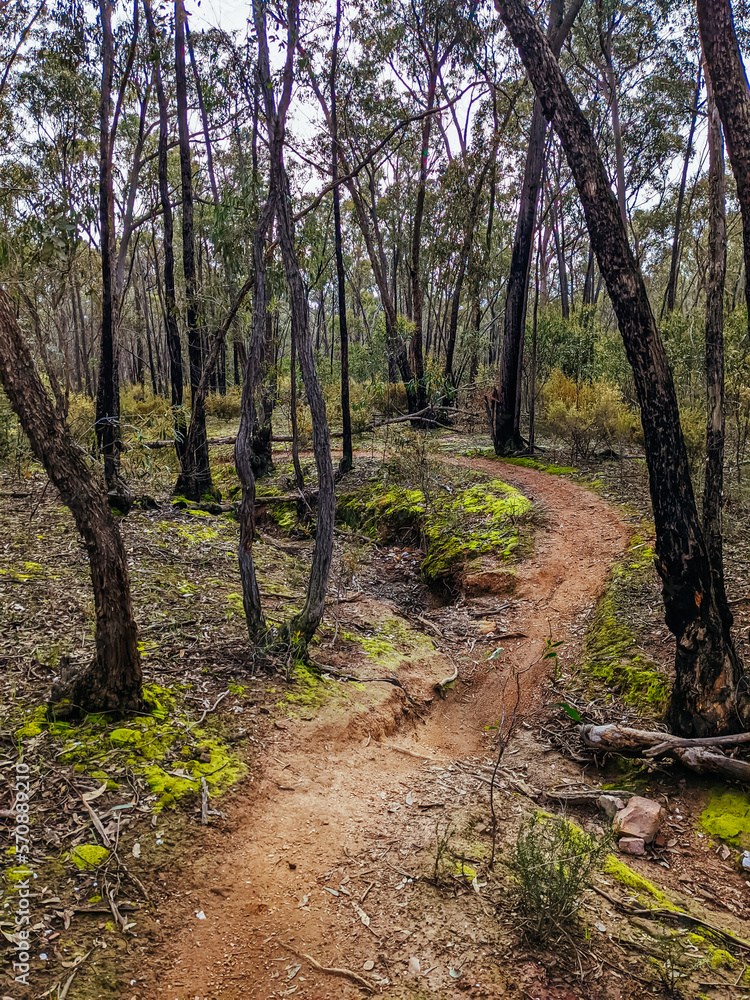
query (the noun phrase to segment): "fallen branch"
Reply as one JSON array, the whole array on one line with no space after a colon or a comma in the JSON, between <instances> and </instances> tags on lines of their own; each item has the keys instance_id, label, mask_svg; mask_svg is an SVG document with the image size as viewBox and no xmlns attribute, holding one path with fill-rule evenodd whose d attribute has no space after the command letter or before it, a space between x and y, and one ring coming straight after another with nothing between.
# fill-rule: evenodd
<instances>
[{"instance_id":1,"label":"fallen branch","mask_svg":"<svg viewBox=\"0 0 750 1000\"><path fill-rule=\"evenodd\" d=\"M428 760L434 763L443 763L439 759L433 756L423 754L385 742L384 740L376 740L377 745L384 747L390 750L423 760Z\"/></svg>"},{"instance_id":2,"label":"fallen branch","mask_svg":"<svg viewBox=\"0 0 750 1000\"><path fill-rule=\"evenodd\" d=\"M614 724L598 726L588 724L578 727L581 738L587 747L602 751L637 754L652 759L670 753L685 766L699 773L710 772L732 779L750 782L750 763L727 756L716 748L741 746L750 743L750 733L693 739L677 737L663 732L639 730Z\"/></svg>"},{"instance_id":3,"label":"fallen branch","mask_svg":"<svg viewBox=\"0 0 750 1000\"><path fill-rule=\"evenodd\" d=\"M156 450L175 446L175 438L169 438L167 439L162 439L137 442L150 450ZM209 446L232 445L236 443L236 436L223 436L219 437L209 438L207 442ZM290 435L274 435L271 439L271 443L291 443L294 438ZM343 432L330 431L330 437L343 437ZM25 497L31 494L24 494Z\"/></svg>"},{"instance_id":4,"label":"fallen branch","mask_svg":"<svg viewBox=\"0 0 750 1000\"><path fill-rule=\"evenodd\" d=\"M363 678L353 675L347 672L342 672L333 667L317 663L311 660L312 665L325 673L344 681L350 681L358 683L387 683L402 690L407 698L412 704L417 705L417 701L411 696L404 686L398 679L391 677Z\"/></svg>"},{"instance_id":5,"label":"fallen branch","mask_svg":"<svg viewBox=\"0 0 750 1000\"><path fill-rule=\"evenodd\" d=\"M595 749L628 751L641 749L645 750L644 756L655 757L676 747L710 747L739 746L750 742L750 733L743 733L732 735L702 738L682 738L665 732L640 730L615 724L599 725L586 724L579 727L579 732L585 744Z\"/></svg>"},{"instance_id":6,"label":"fallen branch","mask_svg":"<svg viewBox=\"0 0 750 1000\"><path fill-rule=\"evenodd\" d=\"M730 932L685 911L662 908L636 908L612 896L598 886L594 885L593 890L629 915L650 918L669 919L705 928L711 932L724 938L731 943L745 950L750 952L750 942L743 939Z\"/></svg>"},{"instance_id":7,"label":"fallen branch","mask_svg":"<svg viewBox=\"0 0 750 1000\"><path fill-rule=\"evenodd\" d=\"M286 948L298 957L308 962L317 970L324 973L348 979L354 982L371 993L375 993L375 987L369 982L362 977L350 970L344 968L332 967L325 967L309 955L304 953L300 953L290 945L279 942Z\"/></svg>"}]
</instances>

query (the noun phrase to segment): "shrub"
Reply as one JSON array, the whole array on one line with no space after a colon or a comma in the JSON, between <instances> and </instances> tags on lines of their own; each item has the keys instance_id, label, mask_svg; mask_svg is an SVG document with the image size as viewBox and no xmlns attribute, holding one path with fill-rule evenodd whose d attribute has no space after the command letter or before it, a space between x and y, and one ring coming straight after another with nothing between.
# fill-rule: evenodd
<instances>
[{"instance_id":1,"label":"shrub","mask_svg":"<svg viewBox=\"0 0 750 1000\"><path fill-rule=\"evenodd\" d=\"M224 421L239 419L241 407L241 387L228 387L225 395L211 394L207 396L205 405L206 415Z\"/></svg>"},{"instance_id":2,"label":"shrub","mask_svg":"<svg viewBox=\"0 0 750 1000\"><path fill-rule=\"evenodd\" d=\"M508 864L513 880L513 892L516 906L522 917L524 929L528 936L544 941L564 922L569 922L578 912L582 893L590 886L594 874L601 868L610 845L610 837L597 838L594 834L588 834L562 817L550 817L538 812L523 824L519 831L515 847Z\"/></svg>"},{"instance_id":3,"label":"shrub","mask_svg":"<svg viewBox=\"0 0 750 1000\"><path fill-rule=\"evenodd\" d=\"M589 458L599 449L621 450L626 443L635 440L640 428L639 418L626 404L618 387L605 379L577 384L557 369L541 390L547 430L569 450L571 462Z\"/></svg>"}]
</instances>

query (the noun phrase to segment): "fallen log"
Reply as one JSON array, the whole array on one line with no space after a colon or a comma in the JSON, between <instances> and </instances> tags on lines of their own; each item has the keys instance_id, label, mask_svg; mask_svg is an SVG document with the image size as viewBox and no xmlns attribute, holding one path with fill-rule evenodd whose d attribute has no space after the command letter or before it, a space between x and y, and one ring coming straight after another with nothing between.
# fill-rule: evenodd
<instances>
[{"instance_id":1,"label":"fallen log","mask_svg":"<svg viewBox=\"0 0 750 1000\"><path fill-rule=\"evenodd\" d=\"M745 783L750 783L750 763L739 759L728 757L720 753L713 753L704 747L674 747L672 752L684 765L700 773L708 772L741 781Z\"/></svg>"},{"instance_id":2,"label":"fallen log","mask_svg":"<svg viewBox=\"0 0 750 1000\"><path fill-rule=\"evenodd\" d=\"M584 743L593 749L627 751L644 750L644 756L655 757L679 747L685 748L696 747L733 747L750 743L750 732L722 736L699 738L682 738L666 732L641 730L623 726L614 723L602 725L585 724L579 727L579 732Z\"/></svg>"},{"instance_id":3,"label":"fallen log","mask_svg":"<svg viewBox=\"0 0 750 1000\"><path fill-rule=\"evenodd\" d=\"M156 450L164 448L174 447L175 443L173 438L139 442L148 449L152 450ZM222 437L208 438L208 446L232 445L235 444L236 436L226 436ZM271 443L291 443L294 438L290 435L274 435L271 439ZM343 437L343 432L330 431L330 437Z\"/></svg>"},{"instance_id":4,"label":"fallen log","mask_svg":"<svg viewBox=\"0 0 750 1000\"><path fill-rule=\"evenodd\" d=\"M701 774L707 772L717 774L730 779L750 783L750 763L725 755L720 748L727 747L738 747L750 743L750 733L692 739L674 736L668 733L633 729L615 724L598 726L587 724L579 727L579 732L583 742L589 748L607 752L628 753L651 759L670 754L685 766Z\"/></svg>"}]
</instances>

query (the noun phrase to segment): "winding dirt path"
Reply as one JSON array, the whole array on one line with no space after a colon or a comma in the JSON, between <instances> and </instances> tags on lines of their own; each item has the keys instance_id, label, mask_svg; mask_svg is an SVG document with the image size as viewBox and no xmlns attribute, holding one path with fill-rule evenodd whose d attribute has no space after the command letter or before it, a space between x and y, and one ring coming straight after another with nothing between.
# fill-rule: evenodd
<instances>
[{"instance_id":1,"label":"winding dirt path","mask_svg":"<svg viewBox=\"0 0 750 1000\"><path fill-rule=\"evenodd\" d=\"M386 746L376 741L335 743L328 731L312 726L275 730L263 764L264 774L251 796L234 806L230 835L211 829L195 874L197 888L186 898L174 899L167 932L170 958L162 963L147 990L131 994L139 1000L264 1000L289 995L296 1000L320 1000L364 995L350 979L319 971L284 946L315 957L320 964L363 972L366 960L379 957L387 967L391 936L414 933L403 926L406 910L380 907L377 884L369 895L366 860L374 844L384 844L385 864L400 872L398 846L387 856L388 845L424 841L425 824L436 824L428 800L417 817L417 803L405 790L424 788L428 770L487 752L486 726L501 715L506 671L486 672L476 669L471 685L434 704L423 725L401 730ZM445 459L506 480L540 505L547 522L537 533L533 556L518 567L519 588L503 620L506 631L526 636L504 643L504 659L520 669L535 664L523 677L523 707L525 714L543 695L542 679L550 664L539 662L547 636L569 641L603 590L611 563L623 552L630 532L613 508L593 493L561 477L481 459ZM400 975L393 975L380 994L390 998L424 995L397 985ZM501 997L502 969L486 973L496 985L489 991L468 995ZM442 998L467 996L447 985L429 995ZM368 908L373 915L369 929L360 915ZM203 910L206 920L195 919L194 910Z\"/></svg>"}]
</instances>

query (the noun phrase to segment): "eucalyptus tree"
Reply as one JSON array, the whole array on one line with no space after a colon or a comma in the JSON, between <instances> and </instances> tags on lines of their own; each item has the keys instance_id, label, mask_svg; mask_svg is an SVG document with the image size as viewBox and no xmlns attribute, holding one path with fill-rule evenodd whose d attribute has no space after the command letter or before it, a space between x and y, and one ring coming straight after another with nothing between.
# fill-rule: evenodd
<instances>
[{"instance_id":1,"label":"eucalyptus tree","mask_svg":"<svg viewBox=\"0 0 750 1000\"><path fill-rule=\"evenodd\" d=\"M520 201L506 296L504 320L504 333L500 361L499 387L489 397L491 432L495 451L499 454L522 447L520 431L520 381L528 287L535 227L538 196L542 178L547 126L539 100L535 98L533 108ZM584 1L574 0L566 5L565 0L550 0L547 34L553 52L558 56Z\"/></svg>"},{"instance_id":2,"label":"eucalyptus tree","mask_svg":"<svg viewBox=\"0 0 750 1000\"><path fill-rule=\"evenodd\" d=\"M635 381L641 413L656 532L656 568L662 580L666 624L676 637L675 680L669 711L672 726L682 733L704 735L735 729L748 717L747 698L740 683L744 669L721 608L710 558L695 501L672 375L649 301L643 278L629 245L619 205L615 202L593 133L564 78L550 48L522 0L495 0L496 6L524 62L546 116L550 120L564 147L583 206L592 244L614 308Z\"/></svg>"},{"instance_id":3,"label":"eucalyptus tree","mask_svg":"<svg viewBox=\"0 0 750 1000\"><path fill-rule=\"evenodd\" d=\"M312 419L313 446L318 478L318 500L316 536L305 601L302 609L283 629L283 639L294 647L306 646L322 621L332 557L335 514L334 478L330 452L330 436L324 399L317 373L310 331L307 292L297 255L289 180L284 155L288 113L292 97L295 59L299 34L299 0L290 0L273 14L286 26L286 51L279 96L271 76L267 31L267 12L270 5L262 0L253 0L253 16L258 46L257 75L266 125L269 160L268 194L259 215L253 247L254 277L253 325L244 381L241 422L235 446L235 459L242 486L239 557L245 614L251 639L256 643L265 639L266 625L262 611L253 558L255 480L252 463L252 441L257 418L255 396L260 385L267 310L264 249L267 237L275 219L288 291L292 330L291 335L296 345Z\"/></svg>"}]
</instances>

